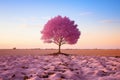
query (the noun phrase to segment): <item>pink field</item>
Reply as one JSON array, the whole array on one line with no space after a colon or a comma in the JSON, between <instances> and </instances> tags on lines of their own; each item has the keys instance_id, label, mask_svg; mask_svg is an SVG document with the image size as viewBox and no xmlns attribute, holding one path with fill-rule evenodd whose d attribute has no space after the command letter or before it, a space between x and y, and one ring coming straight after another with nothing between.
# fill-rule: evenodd
<instances>
[{"instance_id":1,"label":"pink field","mask_svg":"<svg viewBox=\"0 0 120 80\"><path fill-rule=\"evenodd\" d=\"M120 58L114 56L120 56L120 50L62 50L62 52L69 54L73 54L68 56L62 55L56 55L58 56L52 55L44 55L42 54L54 53L58 50L22 50L7 50L3 49L5 50L0 50L0 80L120 80Z\"/></svg>"}]
</instances>

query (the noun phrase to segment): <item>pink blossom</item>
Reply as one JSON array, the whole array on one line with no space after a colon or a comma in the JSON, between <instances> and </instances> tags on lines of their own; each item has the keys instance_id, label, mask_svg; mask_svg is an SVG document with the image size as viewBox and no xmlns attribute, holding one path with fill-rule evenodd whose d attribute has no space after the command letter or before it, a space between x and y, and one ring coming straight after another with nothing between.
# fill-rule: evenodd
<instances>
[{"instance_id":1,"label":"pink blossom","mask_svg":"<svg viewBox=\"0 0 120 80\"><path fill-rule=\"evenodd\" d=\"M67 17L66 16L64 17L59 16L55 17L48 21L45 25L42 31L41 30L42 35L41 39L42 39L45 41L43 42L52 43L52 42L58 45L59 47L59 51L60 53L60 49L61 45L66 44L75 44L78 40L80 36L81 33L77 27L79 25L75 24L75 22L71 20Z\"/></svg>"}]
</instances>

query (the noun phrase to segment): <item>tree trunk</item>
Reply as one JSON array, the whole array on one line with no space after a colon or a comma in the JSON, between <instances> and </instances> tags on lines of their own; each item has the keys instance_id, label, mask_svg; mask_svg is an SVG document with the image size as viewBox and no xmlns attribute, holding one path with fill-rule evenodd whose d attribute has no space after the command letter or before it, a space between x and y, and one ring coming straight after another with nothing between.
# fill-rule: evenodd
<instances>
[{"instance_id":1,"label":"tree trunk","mask_svg":"<svg viewBox=\"0 0 120 80\"><path fill-rule=\"evenodd\" d=\"M61 44L59 44L59 49L58 53L61 53Z\"/></svg>"}]
</instances>

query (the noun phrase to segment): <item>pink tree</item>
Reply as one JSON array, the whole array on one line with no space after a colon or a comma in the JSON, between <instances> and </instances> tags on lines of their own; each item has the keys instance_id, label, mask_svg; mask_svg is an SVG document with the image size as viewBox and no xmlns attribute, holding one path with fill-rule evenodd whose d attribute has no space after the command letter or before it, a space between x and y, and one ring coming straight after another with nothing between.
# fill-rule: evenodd
<instances>
[{"instance_id":1,"label":"pink tree","mask_svg":"<svg viewBox=\"0 0 120 80\"><path fill-rule=\"evenodd\" d=\"M81 33L80 32L77 27L77 23L76 25L73 20L72 22L68 17L64 17L58 16L56 17L55 17L48 21L45 25L43 30L41 31L42 35L41 39L45 40L44 41L44 42L49 43L54 43L58 45L59 46L59 50L58 53L61 53L60 48L61 50L61 45L66 44L75 44L78 40Z\"/></svg>"}]
</instances>

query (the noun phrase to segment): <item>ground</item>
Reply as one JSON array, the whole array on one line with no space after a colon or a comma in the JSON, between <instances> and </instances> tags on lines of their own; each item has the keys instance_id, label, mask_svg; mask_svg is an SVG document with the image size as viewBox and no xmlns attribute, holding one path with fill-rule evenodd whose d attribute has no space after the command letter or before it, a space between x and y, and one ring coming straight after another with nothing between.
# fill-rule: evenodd
<instances>
[{"instance_id":1,"label":"ground","mask_svg":"<svg viewBox=\"0 0 120 80\"><path fill-rule=\"evenodd\" d=\"M11 53L12 54L6 54L0 56L0 80L119 80L120 78L120 58L115 56L107 56L91 55L93 56L71 54L68 56L60 54L61 55L46 55L48 54L43 55L35 54L15 55ZM20 50L16 51L12 50L14 52L12 53L17 52ZM25 52L24 50L23 52Z\"/></svg>"}]
</instances>

